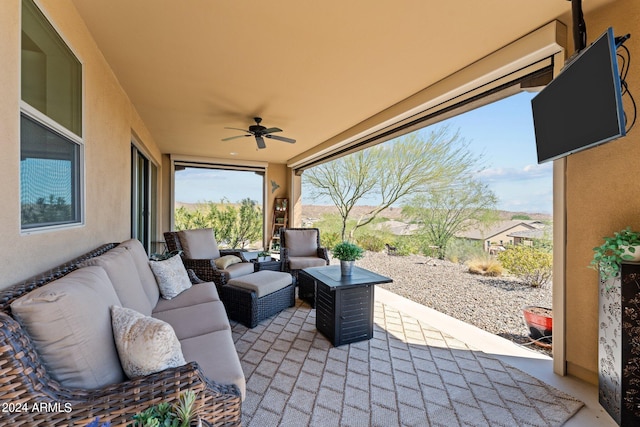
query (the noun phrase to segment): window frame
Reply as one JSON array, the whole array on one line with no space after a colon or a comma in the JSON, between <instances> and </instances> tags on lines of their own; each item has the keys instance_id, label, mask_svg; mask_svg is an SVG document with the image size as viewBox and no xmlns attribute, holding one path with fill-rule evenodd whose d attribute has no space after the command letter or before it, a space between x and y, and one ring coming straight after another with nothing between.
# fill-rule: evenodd
<instances>
[{"instance_id":1,"label":"window frame","mask_svg":"<svg viewBox=\"0 0 640 427\"><path fill-rule=\"evenodd\" d=\"M86 129L85 124L85 65L83 60L45 12L36 2L32 0L33 4L60 38L79 63L81 76L79 84L80 96L80 136L74 132L31 105L22 99L22 90L19 91L19 108L18 121L20 122L24 116L42 126L50 132L58 134L69 142L76 145L78 149L78 163L77 168L74 172L77 177L77 192L78 199L72 208L79 213L75 221L48 225L32 226L25 228L22 222L22 177L18 177L20 200L18 207L18 218L20 218L20 235L27 235L81 227L85 227L86 203L86 171L84 134ZM21 157L22 147L22 133L19 134L19 142L20 147L19 154ZM22 65L20 64L20 77L19 88L22 88ZM19 47L22 56L22 40ZM20 19L22 33L22 15ZM19 166L21 161L19 156L18 160ZM17 169L21 171L21 166ZM31 0L22 0L22 2Z\"/></svg>"}]
</instances>

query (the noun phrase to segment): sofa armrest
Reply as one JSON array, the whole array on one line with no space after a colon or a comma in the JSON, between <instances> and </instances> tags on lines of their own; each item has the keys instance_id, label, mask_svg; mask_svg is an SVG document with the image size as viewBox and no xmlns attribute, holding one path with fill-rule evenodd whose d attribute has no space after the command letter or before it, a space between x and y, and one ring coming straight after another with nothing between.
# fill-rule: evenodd
<instances>
[{"instance_id":1,"label":"sofa armrest","mask_svg":"<svg viewBox=\"0 0 640 427\"><path fill-rule=\"evenodd\" d=\"M133 415L157 403L174 401L184 391L190 389L194 391L202 407L201 417L213 425L240 425L241 397L239 389L234 385L221 385L206 378L195 361L183 366L169 369L150 375L133 379L94 390L70 389L64 387L48 375L37 354L30 339L24 332L17 321L2 313L0 317L0 347L3 351L0 357L0 402L13 403L18 410L3 414L3 421L9 425L37 425L56 426L85 425L97 417L103 422L110 421L113 426L124 426L131 423Z\"/></svg>"},{"instance_id":2,"label":"sofa armrest","mask_svg":"<svg viewBox=\"0 0 640 427\"><path fill-rule=\"evenodd\" d=\"M317 250L317 255L318 257L326 260L328 266L330 262L330 260L327 248L323 247L319 247Z\"/></svg>"},{"instance_id":3,"label":"sofa armrest","mask_svg":"<svg viewBox=\"0 0 640 427\"><path fill-rule=\"evenodd\" d=\"M219 287L225 284L227 280L227 274L223 271L218 269L215 264L215 261L211 259L192 259L182 258L183 262L187 270L191 269L198 278L206 282L214 282Z\"/></svg>"},{"instance_id":4,"label":"sofa armrest","mask_svg":"<svg viewBox=\"0 0 640 427\"><path fill-rule=\"evenodd\" d=\"M192 269L187 269L187 272L190 280L192 284L195 284L206 283L204 280L200 279Z\"/></svg>"},{"instance_id":5,"label":"sofa armrest","mask_svg":"<svg viewBox=\"0 0 640 427\"><path fill-rule=\"evenodd\" d=\"M250 262L244 257L244 252L236 249L221 249L220 252L221 256L229 255L233 255L239 257L242 261L243 262Z\"/></svg>"}]
</instances>

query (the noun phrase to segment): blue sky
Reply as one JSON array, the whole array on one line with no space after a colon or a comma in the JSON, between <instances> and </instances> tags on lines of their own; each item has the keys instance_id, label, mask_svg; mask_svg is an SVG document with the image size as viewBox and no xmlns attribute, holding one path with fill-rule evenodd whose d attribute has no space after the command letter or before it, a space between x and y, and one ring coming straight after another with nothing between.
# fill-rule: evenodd
<instances>
[{"instance_id":1,"label":"blue sky","mask_svg":"<svg viewBox=\"0 0 640 427\"><path fill-rule=\"evenodd\" d=\"M486 168L477 176L495 192L499 199L498 208L504 210L552 214L552 161L538 166L532 114L530 101L535 94L524 92L448 120L442 123L447 124L453 129L459 129L461 136L470 143L469 149L483 156Z\"/></svg>"},{"instance_id":2,"label":"blue sky","mask_svg":"<svg viewBox=\"0 0 640 427\"><path fill-rule=\"evenodd\" d=\"M478 154L483 156L485 168L478 174L478 178L487 183L499 198L498 209L511 211L552 214L552 161L538 166L530 101L534 95L524 92L445 121L433 126L449 125L452 131L458 129L460 136L469 142L469 149ZM262 200L261 187L262 177L250 172L226 171L199 169L187 169L176 174L176 201L188 202L219 201L224 197L233 202L249 197L255 200ZM306 203L319 203L316 201L302 199ZM364 203L373 203L370 199Z\"/></svg>"}]
</instances>

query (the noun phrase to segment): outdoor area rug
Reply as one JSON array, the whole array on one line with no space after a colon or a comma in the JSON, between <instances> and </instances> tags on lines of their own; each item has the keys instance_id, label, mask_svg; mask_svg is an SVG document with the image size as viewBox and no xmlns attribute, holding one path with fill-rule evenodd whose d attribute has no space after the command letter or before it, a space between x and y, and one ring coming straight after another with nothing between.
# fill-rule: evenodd
<instances>
[{"instance_id":1,"label":"outdoor area rug","mask_svg":"<svg viewBox=\"0 0 640 427\"><path fill-rule=\"evenodd\" d=\"M232 330L247 382L247 394L242 406L242 424L249 427L294 426L560 426L583 406L582 402L480 351L475 351L460 341L389 306L376 301L374 335L371 340L335 347L315 328L315 310L298 300L296 306L262 322L253 330L232 322Z\"/></svg>"}]
</instances>

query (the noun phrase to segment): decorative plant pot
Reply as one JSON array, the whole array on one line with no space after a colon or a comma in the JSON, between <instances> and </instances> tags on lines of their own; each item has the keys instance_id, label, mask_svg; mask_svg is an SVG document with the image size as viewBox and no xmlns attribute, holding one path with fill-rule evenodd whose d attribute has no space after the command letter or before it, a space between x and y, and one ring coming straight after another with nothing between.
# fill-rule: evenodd
<instances>
[{"instance_id":1,"label":"decorative plant pot","mask_svg":"<svg viewBox=\"0 0 640 427\"><path fill-rule=\"evenodd\" d=\"M640 331L640 264L623 262L619 276L606 280L599 280L599 332L598 337L599 403L620 426L640 426L640 370L637 368L640 364L638 331Z\"/></svg>"},{"instance_id":2,"label":"decorative plant pot","mask_svg":"<svg viewBox=\"0 0 640 427\"><path fill-rule=\"evenodd\" d=\"M342 261L341 259L340 263L341 267L341 275L344 276L351 276L353 271L353 268L355 261Z\"/></svg>"},{"instance_id":3,"label":"decorative plant pot","mask_svg":"<svg viewBox=\"0 0 640 427\"><path fill-rule=\"evenodd\" d=\"M628 249L629 246L621 246L620 248L624 250L623 256L627 256L625 255L631 256L631 259L625 259L626 262L640 262L640 246L632 246L635 250L634 252L630 252Z\"/></svg>"},{"instance_id":4,"label":"decorative plant pot","mask_svg":"<svg viewBox=\"0 0 640 427\"><path fill-rule=\"evenodd\" d=\"M529 331L529 338L537 344L543 347L550 348L552 343L552 325L553 321L552 310L553 309L535 306L527 306L523 308L523 313L524 321Z\"/></svg>"},{"instance_id":5,"label":"decorative plant pot","mask_svg":"<svg viewBox=\"0 0 640 427\"><path fill-rule=\"evenodd\" d=\"M265 262L270 261L272 260L271 256L259 256L257 259L258 262Z\"/></svg>"}]
</instances>

